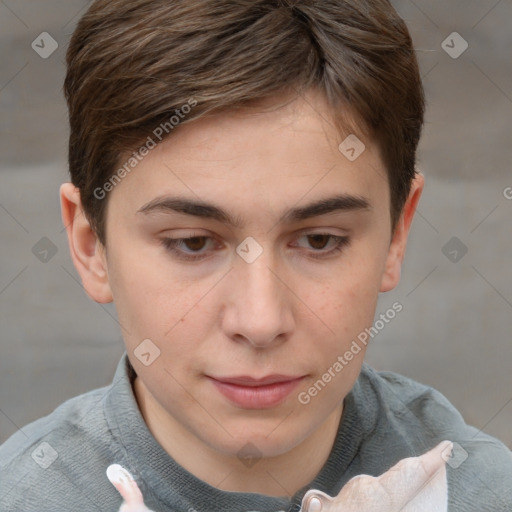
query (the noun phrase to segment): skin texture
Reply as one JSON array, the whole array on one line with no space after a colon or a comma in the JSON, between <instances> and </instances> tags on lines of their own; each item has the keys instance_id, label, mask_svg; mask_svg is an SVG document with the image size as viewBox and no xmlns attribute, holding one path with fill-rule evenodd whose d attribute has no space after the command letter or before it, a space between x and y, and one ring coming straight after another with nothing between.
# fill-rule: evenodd
<instances>
[{"instance_id":1,"label":"skin texture","mask_svg":"<svg viewBox=\"0 0 512 512\"><path fill-rule=\"evenodd\" d=\"M70 183L61 186L61 205L73 260L88 295L98 303L115 302L128 354L138 376L134 388L141 411L153 436L176 461L199 478L220 489L290 496L314 477L329 456L342 413L343 400L357 379L364 356L364 349L305 406L298 401L298 394L312 386L350 346L355 337L373 322L378 295L397 286L408 233L423 186L423 176L418 173L398 225L391 237L389 187L378 149L370 140L364 140L366 149L353 163L338 150L341 140L330 119L329 109L322 96L312 91L304 98L297 98L278 110L257 113L231 112L184 124L154 149L109 193L106 224L107 248L101 247L82 212L78 190ZM303 378L298 387L279 405L261 410L236 406L219 393L209 377L267 376L274 373ZM241 227L231 227L217 220L164 212L136 213L144 204L168 194L212 203L244 221ZM336 194L348 194L366 199L370 208L332 213L292 223L278 222L284 211ZM202 261L185 261L163 246L163 239L194 237L211 237L180 245L181 254L202 253ZM253 263L247 263L235 250L248 237L253 237L264 251ZM146 367L133 352L147 338L161 351L159 357ZM349 244L336 253L334 238L310 238L321 233L349 237ZM254 455L251 465L237 453L244 448Z\"/></svg>"}]
</instances>

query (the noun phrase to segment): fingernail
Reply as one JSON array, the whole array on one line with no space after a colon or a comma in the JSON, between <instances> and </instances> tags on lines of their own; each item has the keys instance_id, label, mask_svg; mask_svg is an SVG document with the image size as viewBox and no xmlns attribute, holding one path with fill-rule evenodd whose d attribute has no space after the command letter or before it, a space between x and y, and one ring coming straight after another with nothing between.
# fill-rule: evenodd
<instances>
[{"instance_id":1,"label":"fingernail","mask_svg":"<svg viewBox=\"0 0 512 512\"><path fill-rule=\"evenodd\" d=\"M307 512L321 512L322 508L322 503L320 499L316 497L312 497L309 501L308 505Z\"/></svg>"},{"instance_id":2,"label":"fingernail","mask_svg":"<svg viewBox=\"0 0 512 512\"><path fill-rule=\"evenodd\" d=\"M112 484L126 484L134 480L133 476L124 468L118 464L112 464L107 468L106 473L109 480Z\"/></svg>"}]
</instances>

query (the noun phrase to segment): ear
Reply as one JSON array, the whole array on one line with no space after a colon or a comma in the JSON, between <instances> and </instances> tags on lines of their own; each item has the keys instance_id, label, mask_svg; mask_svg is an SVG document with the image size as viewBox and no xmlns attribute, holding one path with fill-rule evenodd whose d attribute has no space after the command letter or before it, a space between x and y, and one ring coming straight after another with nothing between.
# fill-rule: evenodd
<instances>
[{"instance_id":1,"label":"ear","mask_svg":"<svg viewBox=\"0 0 512 512\"><path fill-rule=\"evenodd\" d=\"M400 279L402 262L404 258L407 240L412 221L422 192L424 187L424 176L417 172L411 186L410 192L394 231L387 257L384 273L382 278L380 291L383 292L389 291L396 287Z\"/></svg>"},{"instance_id":2,"label":"ear","mask_svg":"<svg viewBox=\"0 0 512 512\"><path fill-rule=\"evenodd\" d=\"M105 249L92 229L84 213L81 202L79 189L71 183L63 183L60 188L60 196L62 219L66 228L71 257L76 268L81 278L85 291L90 298L99 303L111 303L113 299L108 279L106 256Z\"/></svg>"}]
</instances>

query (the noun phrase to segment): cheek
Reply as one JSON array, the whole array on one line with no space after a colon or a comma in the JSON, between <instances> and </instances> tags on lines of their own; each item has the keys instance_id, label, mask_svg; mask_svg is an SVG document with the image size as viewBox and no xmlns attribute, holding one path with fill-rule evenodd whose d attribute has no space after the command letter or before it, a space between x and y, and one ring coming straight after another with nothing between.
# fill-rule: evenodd
<instances>
[{"instance_id":1,"label":"cheek","mask_svg":"<svg viewBox=\"0 0 512 512\"><path fill-rule=\"evenodd\" d=\"M330 329L331 333L338 339L345 339L356 334L372 323L379 293L381 277L380 262L370 261L365 265L361 260L360 264L352 264L340 269L336 276L327 282L317 283L306 282L303 289L306 304L317 304L316 308L312 308Z\"/></svg>"},{"instance_id":2,"label":"cheek","mask_svg":"<svg viewBox=\"0 0 512 512\"><path fill-rule=\"evenodd\" d=\"M317 406L333 404L349 391L357 377L364 359L367 345L360 341L365 332L373 323L379 292L382 262L379 258L354 259L340 266L335 279L315 284L309 282L303 286L303 291L309 290L308 297L304 302L318 305L315 311L322 322L305 322L305 329L309 330L307 338L312 340L309 357L315 370L314 378L308 383L309 388L313 384L312 394L321 391L323 398L318 400ZM319 325L322 330L320 336Z\"/></svg>"},{"instance_id":3,"label":"cheek","mask_svg":"<svg viewBox=\"0 0 512 512\"><path fill-rule=\"evenodd\" d=\"M160 268L152 259L133 253L129 254L123 253L121 244L115 254L111 254L111 262L109 270L109 280L123 333L126 343L132 349L144 339L163 340L165 334L178 327L186 313L198 299L192 291L194 287L187 286L174 276ZM158 340L157 345L162 346Z\"/></svg>"}]
</instances>

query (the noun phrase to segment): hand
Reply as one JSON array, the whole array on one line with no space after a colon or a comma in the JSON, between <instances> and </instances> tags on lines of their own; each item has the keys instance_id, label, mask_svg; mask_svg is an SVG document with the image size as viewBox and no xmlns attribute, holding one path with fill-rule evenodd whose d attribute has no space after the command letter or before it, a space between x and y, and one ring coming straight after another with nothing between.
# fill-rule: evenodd
<instances>
[{"instance_id":1,"label":"hand","mask_svg":"<svg viewBox=\"0 0 512 512\"><path fill-rule=\"evenodd\" d=\"M352 479L345 485L337 496L333 498L322 492L314 490L308 491L303 498L301 512L447 512L447 488L445 460L453 448L453 444L448 441L444 441L422 456L403 459L385 473L378 477L363 475L358 476Z\"/></svg>"}]
</instances>

